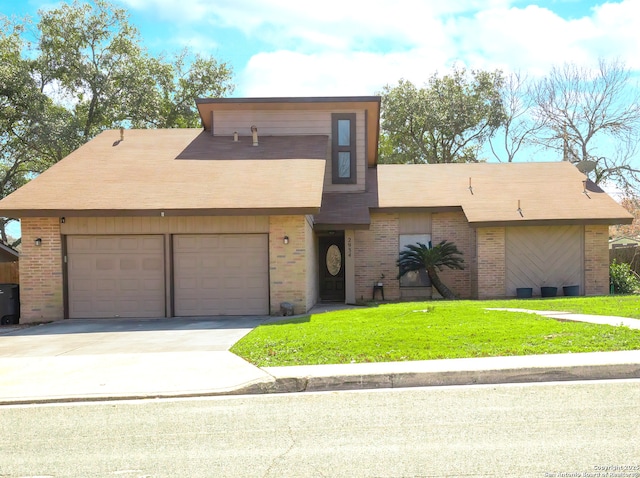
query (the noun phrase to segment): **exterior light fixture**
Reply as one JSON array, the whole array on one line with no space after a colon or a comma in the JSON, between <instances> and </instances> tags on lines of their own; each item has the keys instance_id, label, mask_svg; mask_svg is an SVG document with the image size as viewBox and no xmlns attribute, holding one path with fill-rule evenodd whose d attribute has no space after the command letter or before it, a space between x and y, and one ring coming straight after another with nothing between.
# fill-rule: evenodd
<instances>
[{"instance_id":1,"label":"exterior light fixture","mask_svg":"<svg viewBox=\"0 0 640 478\"><path fill-rule=\"evenodd\" d=\"M289 244L289 238L286 234L283 238L283 242L285 245Z\"/></svg>"},{"instance_id":2,"label":"exterior light fixture","mask_svg":"<svg viewBox=\"0 0 640 478\"><path fill-rule=\"evenodd\" d=\"M40 238L36 238L34 242L36 247L37 245L38 247L42 245L42 239Z\"/></svg>"}]
</instances>

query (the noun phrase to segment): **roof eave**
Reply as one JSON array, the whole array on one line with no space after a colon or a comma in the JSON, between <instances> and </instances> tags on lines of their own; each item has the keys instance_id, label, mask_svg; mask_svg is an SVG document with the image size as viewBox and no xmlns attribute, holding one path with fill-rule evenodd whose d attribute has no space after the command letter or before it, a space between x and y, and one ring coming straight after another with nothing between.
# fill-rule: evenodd
<instances>
[{"instance_id":1,"label":"roof eave","mask_svg":"<svg viewBox=\"0 0 640 478\"><path fill-rule=\"evenodd\" d=\"M469 225L474 228L495 227L537 226L577 225L606 225L631 224L634 218L586 218L570 219L566 218L562 219L531 219L509 220L483 221L469 222Z\"/></svg>"},{"instance_id":2,"label":"roof eave","mask_svg":"<svg viewBox=\"0 0 640 478\"><path fill-rule=\"evenodd\" d=\"M319 212L320 206L316 207L264 208L211 208L189 209L100 209L27 209L5 210L0 211L0 215L7 217L21 218L30 217L157 217L186 216L245 216L268 215L313 215Z\"/></svg>"}]
</instances>

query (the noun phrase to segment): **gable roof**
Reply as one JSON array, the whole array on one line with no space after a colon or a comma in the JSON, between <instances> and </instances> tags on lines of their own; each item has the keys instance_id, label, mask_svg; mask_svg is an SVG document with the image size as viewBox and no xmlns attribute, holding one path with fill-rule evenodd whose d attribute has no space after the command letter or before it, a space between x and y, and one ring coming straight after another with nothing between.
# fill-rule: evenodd
<instances>
[{"instance_id":1,"label":"gable roof","mask_svg":"<svg viewBox=\"0 0 640 478\"><path fill-rule=\"evenodd\" d=\"M320 209L328 142L328 137L298 137L295 149L278 154L281 143L263 142L251 151L260 151L270 158L284 157L287 161L275 159L249 159L238 161L233 149L222 144L223 138L210 138L200 129L162 129L158 130L124 130L124 140L120 141L120 131L106 130L0 202L0 215L12 217L45 216L133 215L187 214L191 215L270 214L287 213L312 214ZM207 154L216 161L202 161ZM305 157L296 158L298 152Z\"/></svg>"},{"instance_id":2,"label":"gable roof","mask_svg":"<svg viewBox=\"0 0 640 478\"><path fill-rule=\"evenodd\" d=\"M403 165L378 165L379 208L388 210L461 207L470 224L477 227L501 225L584 224L630 224L634 218L600 188L589 181L585 184L586 177L569 162L533 162L529 163L481 163L459 164Z\"/></svg>"}]
</instances>

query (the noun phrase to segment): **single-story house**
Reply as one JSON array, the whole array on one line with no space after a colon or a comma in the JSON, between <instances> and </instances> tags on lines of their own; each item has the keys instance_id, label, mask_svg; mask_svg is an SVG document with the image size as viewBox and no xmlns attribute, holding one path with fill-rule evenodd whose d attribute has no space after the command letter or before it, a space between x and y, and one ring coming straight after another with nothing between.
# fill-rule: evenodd
<instances>
[{"instance_id":1,"label":"single-story house","mask_svg":"<svg viewBox=\"0 0 640 478\"><path fill-rule=\"evenodd\" d=\"M623 247L637 247L640 243L640 239L638 238L629 237L623 236L609 240L609 249L615 249Z\"/></svg>"},{"instance_id":2,"label":"single-story house","mask_svg":"<svg viewBox=\"0 0 640 478\"><path fill-rule=\"evenodd\" d=\"M462 298L513 297L519 287L578 285L581 295L608 294L608 225L631 222L632 216L568 162L501 164L378 165L380 97L350 97L203 99L197 101L202 129L107 130L0 202L0 215L22 219L22 252L20 262L22 321L101 317L152 317L277 314L283 301L293 304L295 313L303 313L320 301L356 302L371 300L374 286L381 282L386 300L429 297L432 291L420 273L397 281L396 259L407 243L453 241L463 253L467 267L461 271L443 271L443 280Z\"/></svg>"}]
</instances>

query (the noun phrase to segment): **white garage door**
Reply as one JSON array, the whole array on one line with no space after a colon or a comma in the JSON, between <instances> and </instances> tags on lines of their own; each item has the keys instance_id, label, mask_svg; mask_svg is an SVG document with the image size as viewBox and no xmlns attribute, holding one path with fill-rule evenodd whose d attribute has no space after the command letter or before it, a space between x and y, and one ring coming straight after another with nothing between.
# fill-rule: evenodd
<instances>
[{"instance_id":1,"label":"white garage door","mask_svg":"<svg viewBox=\"0 0 640 478\"><path fill-rule=\"evenodd\" d=\"M67 236L69 318L145 317L165 317L164 252L164 237L149 235L129 235L125 236Z\"/></svg>"},{"instance_id":2,"label":"white garage door","mask_svg":"<svg viewBox=\"0 0 640 478\"><path fill-rule=\"evenodd\" d=\"M512 227L506 228L506 270L507 296L516 296L516 288L523 287L532 287L534 295L539 295L541 286L558 287L558 294L562 296L562 286L579 285L581 294L583 290L584 262L583 249L583 241L584 231L582 226L531 226L529 227Z\"/></svg>"},{"instance_id":3,"label":"white garage door","mask_svg":"<svg viewBox=\"0 0 640 478\"><path fill-rule=\"evenodd\" d=\"M268 236L264 234L218 234L216 235L175 235L173 244L174 264L174 312L176 316L241 315L256 315L269 314L268 263Z\"/></svg>"}]
</instances>

